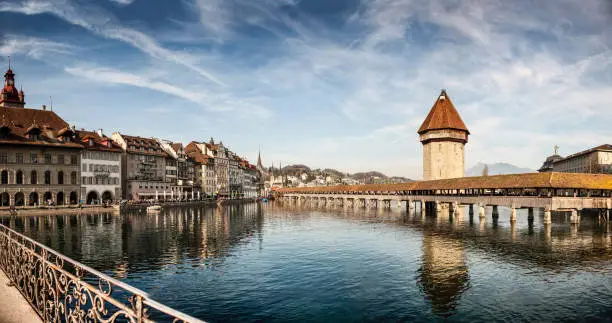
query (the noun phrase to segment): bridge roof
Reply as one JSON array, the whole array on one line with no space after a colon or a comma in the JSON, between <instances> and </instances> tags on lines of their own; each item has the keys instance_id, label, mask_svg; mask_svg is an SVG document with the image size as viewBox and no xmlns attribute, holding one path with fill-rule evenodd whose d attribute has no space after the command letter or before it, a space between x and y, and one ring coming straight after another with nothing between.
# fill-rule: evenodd
<instances>
[{"instance_id":1,"label":"bridge roof","mask_svg":"<svg viewBox=\"0 0 612 323\"><path fill-rule=\"evenodd\" d=\"M422 181L392 184L380 184L346 185L314 187L290 188L281 188L275 191L282 193L319 193L384 191L388 192L399 191L437 190L444 189L502 189L525 188L558 188L595 189L612 190L612 175L600 174L563 173L550 172L546 173L532 173L505 175L499 175L479 177L468 177L427 181Z\"/></svg>"}]
</instances>

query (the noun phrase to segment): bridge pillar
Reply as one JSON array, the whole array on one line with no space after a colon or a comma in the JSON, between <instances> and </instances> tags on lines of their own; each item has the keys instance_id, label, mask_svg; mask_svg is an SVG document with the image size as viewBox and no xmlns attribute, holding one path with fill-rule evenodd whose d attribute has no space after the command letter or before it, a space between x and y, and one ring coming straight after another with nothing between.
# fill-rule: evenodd
<instances>
[{"instance_id":1,"label":"bridge pillar","mask_svg":"<svg viewBox=\"0 0 612 323\"><path fill-rule=\"evenodd\" d=\"M420 206L421 216L424 217L426 216L426 204L425 200L421 200L420 202Z\"/></svg>"},{"instance_id":2,"label":"bridge pillar","mask_svg":"<svg viewBox=\"0 0 612 323\"><path fill-rule=\"evenodd\" d=\"M546 226L547 225L552 223L551 218L551 210L548 208L546 208L544 212L544 217L543 222Z\"/></svg>"},{"instance_id":3,"label":"bridge pillar","mask_svg":"<svg viewBox=\"0 0 612 323\"><path fill-rule=\"evenodd\" d=\"M435 206L436 216L442 212L442 203L438 202L440 201L435 201Z\"/></svg>"},{"instance_id":4,"label":"bridge pillar","mask_svg":"<svg viewBox=\"0 0 612 323\"><path fill-rule=\"evenodd\" d=\"M579 210L575 209L572 209L571 212L570 220L571 224L579 224L580 222L580 214Z\"/></svg>"},{"instance_id":5,"label":"bridge pillar","mask_svg":"<svg viewBox=\"0 0 612 323\"><path fill-rule=\"evenodd\" d=\"M415 202L409 200L408 202L407 200L407 207L408 215L410 215L414 213L416 209L416 201L413 201Z\"/></svg>"},{"instance_id":6,"label":"bridge pillar","mask_svg":"<svg viewBox=\"0 0 612 323\"><path fill-rule=\"evenodd\" d=\"M485 214L485 207L482 205L478 205L479 217L482 220L484 220L486 215Z\"/></svg>"},{"instance_id":7,"label":"bridge pillar","mask_svg":"<svg viewBox=\"0 0 612 323\"><path fill-rule=\"evenodd\" d=\"M534 208L530 208L532 207L528 208L528 221L533 221L534 217Z\"/></svg>"},{"instance_id":8,"label":"bridge pillar","mask_svg":"<svg viewBox=\"0 0 612 323\"><path fill-rule=\"evenodd\" d=\"M459 215L459 203L456 201L451 204L451 210L449 211L449 215L452 217L457 217L455 216Z\"/></svg>"},{"instance_id":9,"label":"bridge pillar","mask_svg":"<svg viewBox=\"0 0 612 323\"><path fill-rule=\"evenodd\" d=\"M511 209L510 220L512 224L513 222L513 225L516 221L516 208L513 206Z\"/></svg>"},{"instance_id":10,"label":"bridge pillar","mask_svg":"<svg viewBox=\"0 0 612 323\"><path fill-rule=\"evenodd\" d=\"M494 218L498 218L499 216L498 206L497 205L493 205L492 208L492 217Z\"/></svg>"},{"instance_id":11,"label":"bridge pillar","mask_svg":"<svg viewBox=\"0 0 612 323\"><path fill-rule=\"evenodd\" d=\"M473 204L469 204L469 215L472 216L474 215L474 206Z\"/></svg>"}]
</instances>

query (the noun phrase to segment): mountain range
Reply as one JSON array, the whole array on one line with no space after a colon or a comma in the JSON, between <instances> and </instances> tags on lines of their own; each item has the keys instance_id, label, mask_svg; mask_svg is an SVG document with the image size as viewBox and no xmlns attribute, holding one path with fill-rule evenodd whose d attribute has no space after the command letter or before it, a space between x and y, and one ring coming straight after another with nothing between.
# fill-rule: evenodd
<instances>
[{"instance_id":1,"label":"mountain range","mask_svg":"<svg viewBox=\"0 0 612 323\"><path fill-rule=\"evenodd\" d=\"M527 168L523 168L507 163L496 163L492 164L478 163L466 171L466 177L477 176L482 176L483 170L486 164L488 167L488 175L518 174L521 173L532 173L536 171Z\"/></svg>"}]
</instances>

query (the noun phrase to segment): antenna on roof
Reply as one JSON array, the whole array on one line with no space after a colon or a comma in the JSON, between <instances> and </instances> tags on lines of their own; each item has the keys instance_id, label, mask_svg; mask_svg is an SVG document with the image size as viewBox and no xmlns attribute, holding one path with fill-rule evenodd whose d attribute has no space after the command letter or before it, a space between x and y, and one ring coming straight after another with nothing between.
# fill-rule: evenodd
<instances>
[{"instance_id":1,"label":"antenna on roof","mask_svg":"<svg viewBox=\"0 0 612 323\"><path fill-rule=\"evenodd\" d=\"M11 69L11 57L12 56L8 55L8 68Z\"/></svg>"},{"instance_id":2,"label":"antenna on roof","mask_svg":"<svg viewBox=\"0 0 612 323\"><path fill-rule=\"evenodd\" d=\"M53 111L53 105L52 98L50 95L50 110Z\"/></svg>"}]
</instances>

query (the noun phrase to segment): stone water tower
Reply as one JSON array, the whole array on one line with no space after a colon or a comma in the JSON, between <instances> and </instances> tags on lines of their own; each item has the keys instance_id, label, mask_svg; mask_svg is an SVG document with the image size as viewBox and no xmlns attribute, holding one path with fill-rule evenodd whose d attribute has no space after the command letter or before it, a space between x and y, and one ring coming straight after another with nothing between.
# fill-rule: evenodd
<instances>
[{"instance_id":1,"label":"stone water tower","mask_svg":"<svg viewBox=\"0 0 612 323\"><path fill-rule=\"evenodd\" d=\"M430 180L465 177L464 151L464 147L468 140L469 132L466 126L452 103L445 90L442 90L435 102L428 115L418 131L423 147L423 180Z\"/></svg>"}]
</instances>

